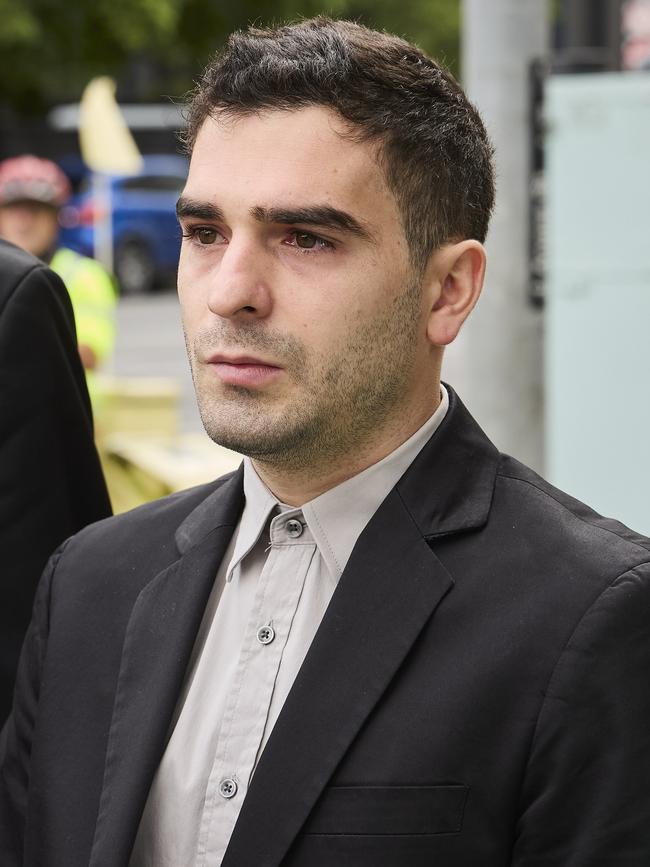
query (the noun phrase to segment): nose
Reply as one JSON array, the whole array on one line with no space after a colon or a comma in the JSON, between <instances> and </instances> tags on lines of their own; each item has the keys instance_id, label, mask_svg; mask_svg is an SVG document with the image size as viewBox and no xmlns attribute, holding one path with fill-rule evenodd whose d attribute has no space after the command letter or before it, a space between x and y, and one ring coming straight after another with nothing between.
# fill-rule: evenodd
<instances>
[{"instance_id":1,"label":"nose","mask_svg":"<svg viewBox=\"0 0 650 867\"><path fill-rule=\"evenodd\" d=\"M272 300L269 282L271 264L267 253L262 246L244 238L238 239L232 237L224 252L217 267L211 276L211 283L208 294L208 306L212 313L224 318L262 319L270 314Z\"/></svg>"}]
</instances>

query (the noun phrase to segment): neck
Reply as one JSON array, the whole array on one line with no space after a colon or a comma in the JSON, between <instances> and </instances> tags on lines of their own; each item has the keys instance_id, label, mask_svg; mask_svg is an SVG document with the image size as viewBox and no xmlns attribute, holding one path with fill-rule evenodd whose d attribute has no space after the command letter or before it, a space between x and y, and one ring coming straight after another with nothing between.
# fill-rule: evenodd
<instances>
[{"instance_id":1,"label":"neck","mask_svg":"<svg viewBox=\"0 0 650 867\"><path fill-rule=\"evenodd\" d=\"M433 391L434 399L411 409L410 414L404 414L391 424L384 425L380 432L374 432L373 436L340 454L328 454L322 462L315 460L307 464L299 460L279 463L271 460L251 459L256 472L278 500L290 506L299 507L355 476L393 452L406 441L433 415L440 403L440 385Z\"/></svg>"}]
</instances>

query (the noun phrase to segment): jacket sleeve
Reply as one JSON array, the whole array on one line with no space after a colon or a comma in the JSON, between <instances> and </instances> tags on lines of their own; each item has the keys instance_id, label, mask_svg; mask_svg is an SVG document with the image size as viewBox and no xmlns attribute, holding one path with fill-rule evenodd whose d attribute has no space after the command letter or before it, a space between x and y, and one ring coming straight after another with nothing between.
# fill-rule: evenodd
<instances>
[{"instance_id":1,"label":"jacket sleeve","mask_svg":"<svg viewBox=\"0 0 650 867\"><path fill-rule=\"evenodd\" d=\"M74 321L68 295L57 274L19 251L6 250L6 244L0 251L9 261L1 270L2 292L0 303L0 546L4 555L0 577L0 726L9 713L12 689L20 648L29 622L36 586L50 554L68 537L86 525L110 514L110 505L93 437L92 417L84 375L77 350Z\"/></svg>"},{"instance_id":2,"label":"jacket sleeve","mask_svg":"<svg viewBox=\"0 0 650 867\"><path fill-rule=\"evenodd\" d=\"M593 604L576 628L557 665L546 691L523 784L523 799L512 864L516 867L642 867L650 866L650 563L645 562L619 577Z\"/></svg>"},{"instance_id":3,"label":"jacket sleeve","mask_svg":"<svg viewBox=\"0 0 650 867\"><path fill-rule=\"evenodd\" d=\"M29 787L29 770L32 754L33 737L36 724L41 678L45 656L49 622L50 590L53 576L64 545L50 559L40 582L34 604L33 615L22 650L18 670L13 711L7 720L0 734L0 863L5 867L18 867L23 864L24 838Z\"/></svg>"}]
</instances>

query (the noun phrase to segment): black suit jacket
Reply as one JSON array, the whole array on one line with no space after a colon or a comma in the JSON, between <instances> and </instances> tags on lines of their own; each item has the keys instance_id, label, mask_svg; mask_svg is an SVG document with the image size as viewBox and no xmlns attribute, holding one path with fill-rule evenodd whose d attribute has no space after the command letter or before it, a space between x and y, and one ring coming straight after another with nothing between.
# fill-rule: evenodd
<instances>
[{"instance_id":1,"label":"black suit jacket","mask_svg":"<svg viewBox=\"0 0 650 867\"><path fill-rule=\"evenodd\" d=\"M498 454L451 391L451 406L443 424L378 510L359 539L255 772L222 867L552 867L647 867L650 862L650 542L555 490L518 462ZM4 735L0 816L2 864L38 867L126 867L152 778L165 747L169 724L206 600L243 505L242 471L213 484L176 495L85 529L58 552L45 573L22 660L16 708Z\"/></svg>"},{"instance_id":2,"label":"black suit jacket","mask_svg":"<svg viewBox=\"0 0 650 867\"><path fill-rule=\"evenodd\" d=\"M110 504L93 439L92 417L85 380L77 349L74 320L69 297L58 276L37 259L8 243L0 240L0 549L3 555L0 570L0 725L9 713L18 656L29 621L36 586L49 556L63 540L87 524L110 514Z\"/></svg>"}]
</instances>

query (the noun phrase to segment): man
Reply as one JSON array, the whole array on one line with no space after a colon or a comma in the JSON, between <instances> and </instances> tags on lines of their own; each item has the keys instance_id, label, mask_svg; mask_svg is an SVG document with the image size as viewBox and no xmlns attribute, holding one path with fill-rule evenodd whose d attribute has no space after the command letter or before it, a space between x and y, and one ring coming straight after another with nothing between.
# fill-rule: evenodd
<instances>
[{"instance_id":1,"label":"man","mask_svg":"<svg viewBox=\"0 0 650 867\"><path fill-rule=\"evenodd\" d=\"M52 161L28 155L6 159L0 165L0 236L47 262L64 281L73 304L79 340L78 347L84 368L89 374L92 387L92 373L110 354L113 348L115 327L114 323L115 293L112 280L100 264L58 244L59 225L58 220L59 211L69 198L70 185L63 171Z\"/></svg>"},{"instance_id":2,"label":"man","mask_svg":"<svg viewBox=\"0 0 650 867\"><path fill-rule=\"evenodd\" d=\"M0 547L4 555L0 576L0 725L10 713L14 679L20 648L28 625L37 582L52 551L66 539L83 527L112 513L93 437L93 423L83 371L77 351L74 321L69 298L59 278L34 257L6 242L0 240Z\"/></svg>"},{"instance_id":3,"label":"man","mask_svg":"<svg viewBox=\"0 0 650 867\"><path fill-rule=\"evenodd\" d=\"M87 529L59 551L44 576L25 653L14 715L5 735L3 829L6 864L143 865L454 867L647 865L650 854L649 542L558 492L513 459L500 455L439 377L442 355L476 302L484 274L484 239L493 197L491 149L478 115L448 73L404 41L348 23L318 19L283 28L235 34L209 67L192 101L187 132L192 164L178 207L183 236L178 295L203 423L213 439L248 456L236 474Z\"/></svg>"}]
</instances>

